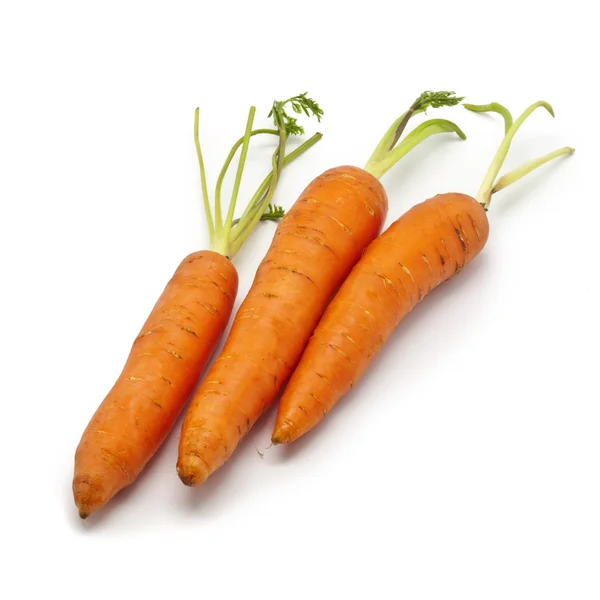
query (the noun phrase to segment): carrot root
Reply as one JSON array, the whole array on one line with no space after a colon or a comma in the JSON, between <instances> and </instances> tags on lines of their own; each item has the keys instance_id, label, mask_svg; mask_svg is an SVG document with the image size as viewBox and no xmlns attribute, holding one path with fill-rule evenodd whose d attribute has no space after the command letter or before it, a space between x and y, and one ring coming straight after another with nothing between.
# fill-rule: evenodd
<instances>
[{"instance_id":1,"label":"carrot root","mask_svg":"<svg viewBox=\"0 0 600 600\"><path fill-rule=\"evenodd\" d=\"M369 246L330 304L314 332L281 398L272 438L273 443L291 443L315 427L362 376L401 320L436 287L457 273L480 253L487 241L489 228L485 210L474 198L461 194L441 194L412 208L393 224Z\"/></svg>"},{"instance_id":2,"label":"carrot root","mask_svg":"<svg viewBox=\"0 0 600 600\"><path fill-rule=\"evenodd\" d=\"M363 169L346 166L332 169L317 177L305 190L279 225L272 244L257 272L252 287L237 313L223 351L214 363L193 398L182 426L177 467L180 478L185 485L200 485L230 457L239 443L262 414L273 402L289 376L327 304L365 248L378 234L387 212L387 197L379 181Z\"/></svg>"},{"instance_id":3,"label":"carrot root","mask_svg":"<svg viewBox=\"0 0 600 600\"><path fill-rule=\"evenodd\" d=\"M110 392L99 406L83 434L75 454L73 486L74 501L82 518L86 518L105 504L119 491L134 481L166 437L194 387L229 319L237 291L238 277L234 266L227 258L210 251L193 253L183 260L155 306L135 341L123 370Z\"/></svg>"}]
</instances>

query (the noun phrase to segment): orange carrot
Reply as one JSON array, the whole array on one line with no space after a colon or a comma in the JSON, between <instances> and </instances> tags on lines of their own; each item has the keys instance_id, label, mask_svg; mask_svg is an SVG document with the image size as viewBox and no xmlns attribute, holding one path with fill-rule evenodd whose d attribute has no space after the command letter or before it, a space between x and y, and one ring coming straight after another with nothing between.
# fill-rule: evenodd
<instances>
[{"instance_id":1,"label":"orange carrot","mask_svg":"<svg viewBox=\"0 0 600 600\"><path fill-rule=\"evenodd\" d=\"M258 270L251 288L236 316L224 348L194 396L183 423L177 466L179 476L185 485L196 485L203 482L230 457L239 443L264 411L272 404L298 361L310 335L335 291L361 256L364 249L379 233L387 212L387 195L377 179L412 148L431 135L443 132L455 132L465 137L455 124L442 120L433 120L423 123L398 144L399 139L410 118L430 106L456 105L460 100L448 92L425 92L390 128L377 147L365 169L349 166L334 168L317 177L305 190L279 225L272 244Z\"/></svg>"},{"instance_id":2,"label":"orange carrot","mask_svg":"<svg viewBox=\"0 0 600 600\"><path fill-rule=\"evenodd\" d=\"M241 227L247 236L260 219L277 219L283 212L270 204L282 168L321 138L319 133L288 155L284 156L286 141L289 135L303 133L302 127L284 113L283 106L291 101L308 113L315 114L320 119L322 110L304 94L283 103L275 119L276 129L252 130L255 108L250 109L245 135L233 147L222 169L215 191L215 221L214 225L208 196L205 173L198 133L199 113L196 109L194 132L200 170L203 196L212 250L193 253L184 259L175 272L134 342L123 370L113 387L96 411L84 432L75 454L73 489L75 503L83 519L103 506L120 490L134 481L165 439L194 387L228 322L238 289L238 274L230 259L240 247L232 248L233 233ZM279 141L273 157L273 170L263 182L251 200L243 217L234 223L233 216L250 138L258 134L275 134ZM220 203L221 185L230 164L241 145L241 152L231 201L226 219L222 219Z\"/></svg>"},{"instance_id":3,"label":"orange carrot","mask_svg":"<svg viewBox=\"0 0 600 600\"><path fill-rule=\"evenodd\" d=\"M494 183L514 135L522 123L535 108L542 106L553 112L548 104L541 102L530 106L513 125L510 113L501 105L465 106L476 111L492 110L504 114L507 132L476 199L464 194L449 193L438 195L410 209L370 245L329 306L313 335L281 399L272 437L273 443L290 443L306 433L318 423L361 377L398 324L430 291L457 273L480 253L488 239L489 227L486 212L493 194L551 159L574 151L570 148L563 148L524 165Z\"/></svg>"}]
</instances>

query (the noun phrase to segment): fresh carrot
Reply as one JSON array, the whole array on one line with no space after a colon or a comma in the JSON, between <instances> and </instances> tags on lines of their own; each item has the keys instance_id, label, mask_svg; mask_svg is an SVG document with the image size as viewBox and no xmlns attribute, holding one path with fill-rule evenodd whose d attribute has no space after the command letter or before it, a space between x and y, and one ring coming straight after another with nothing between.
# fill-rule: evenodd
<instances>
[{"instance_id":1,"label":"fresh carrot","mask_svg":"<svg viewBox=\"0 0 600 600\"><path fill-rule=\"evenodd\" d=\"M486 175L476 199L460 193L440 194L411 208L369 246L331 303L317 327L281 399L272 437L273 443L290 443L316 426L361 377L398 324L412 309L436 287L460 271L482 251L488 238L489 226L486 212L492 195L551 159L574 152L573 148L564 148L527 163L494 182L505 158L514 135L527 117L538 107L544 107L553 115L552 108L543 101L529 107L513 124L511 114L499 104L482 106L464 105L477 113L490 110L503 114L506 122L506 135Z\"/></svg>"},{"instance_id":2,"label":"fresh carrot","mask_svg":"<svg viewBox=\"0 0 600 600\"><path fill-rule=\"evenodd\" d=\"M295 110L315 115L320 121L322 111L313 100L303 94L282 103L274 114L275 129L252 129L256 109L251 106L244 135L233 147L218 178L215 191L215 221L212 215L199 137L199 110L195 112L194 135L199 165L203 199L212 250L196 252L186 257L177 268L134 342L124 368L116 382L96 411L84 432L75 454L73 489L75 503L83 519L103 506L120 490L134 481L166 437L194 387L228 322L237 292L238 274L231 260L240 247L231 248L236 233L243 230L246 237L260 220L277 220L284 212L271 202L282 168L319 140L322 135L318 133L285 157L287 137L304 133L296 120L285 116L282 107L291 102ZM259 187L241 219L233 218L250 140L256 134L277 135L278 143L273 155L272 170ZM240 146L241 151L231 199L225 221L221 212L221 188L228 169Z\"/></svg>"},{"instance_id":3,"label":"fresh carrot","mask_svg":"<svg viewBox=\"0 0 600 600\"><path fill-rule=\"evenodd\" d=\"M379 233L387 213L387 196L378 179L410 150L432 134L454 132L464 139L462 131L453 123L438 119L428 121L419 126L400 142L400 138L409 120L428 107L451 106L461 102L452 92L425 92L389 128L364 169L350 166L338 167L327 171L310 183L278 226L273 242L258 270L251 288L235 317L230 334L222 351L194 396L183 423L177 466L179 476L185 485L196 485L203 482L230 457L240 442L260 416L273 402L294 368L313 330L335 291L361 256L364 249ZM232 247L244 240L242 234Z\"/></svg>"}]
</instances>

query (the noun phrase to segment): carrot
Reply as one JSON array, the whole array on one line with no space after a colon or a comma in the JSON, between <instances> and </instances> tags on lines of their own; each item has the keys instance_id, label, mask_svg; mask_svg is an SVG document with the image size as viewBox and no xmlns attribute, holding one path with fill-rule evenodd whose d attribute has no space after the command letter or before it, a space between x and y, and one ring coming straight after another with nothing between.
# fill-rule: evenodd
<instances>
[{"instance_id":1,"label":"carrot","mask_svg":"<svg viewBox=\"0 0 600 600\"><path fill-rule=\"evenodd\" d=\"M480 112L491 110L503 114L506 122L506 135L475 199L465 194L451 193L440 194L411 208L369 246L342 286L318 325L281 399L272 437L273 443L290 443L316 426L361 377L401 320L436 287L459 272L482 251L488 238L489 226L486 212L490 204L492 195L551 159L574 152L572 148L563 148L526 164L501 178L494 184L513 137L526 118L538 107L544 107L553 115L552 107L544 102L539 102L529 107L513 125L511 114L499 104L483 106L464 105L468 109Z\"/></svg>"},{"instance_id":2,"label":"carrot","mask_svg":"<svg viewBox=\"0 0 600 600\"><path fill-rule=\"evenodd\" d=\"M276 128L252 130L255 108L251 106L244 136L234 144L217 181L215 192L215 218L213 222L198 131L199 111L195 112L194 135L200 170L202 192L212 250L191 253L179 265L132 345L128 359L118 379L96 411L84 432L76 451L73 484L74 500L81 517L85 518L103 506L119 491L133 482L167 436L211 355L229 320L238 288L238 274L231 260L241 245L231 248L234 233L242 229L247 235L260 220L277 220L283 213L280 207L273 207L271 202L282 168L320 139L321 134L317 134L285 157L285 147L288 136L304 133L295 119L283 118L281 110L274 115ZM260 185L240 220L233 217L250 139L259 134L277 135L278 143L272 159L273 170ZM241 146L241 151L231 201L224 221L221 212L221 187L231 162ZM291 103L308 115L313 114L320 120L322 111L314 101L303 94L280 104Z\"/></svg>"},{"instance_id":3,"label":"carrot","mask_svg":"<svg viewBox=\"0 0 600 600\"><path fill-rule=\"evenodd\" d=\"M182 482L192 486L202 483L230 457L240 442L264 411L272 404L298 361L310 335L335 291L361 256L364 249L379 233L387 213L387 196L378 178L420 142L435 133L454 132L465 138L459 128L451 122L437 119L425 122L398 143L409 119L429 107L452 106L461 101L451 92L426 92L419 97L406 113L397 119L384 136L364 169L348 166L330 169L311 182L280 223L271 246L259 267L251 288L235 317L230 334L222 351L193 397L182 426L177 471Z\"/></svg>"}]
</instances>

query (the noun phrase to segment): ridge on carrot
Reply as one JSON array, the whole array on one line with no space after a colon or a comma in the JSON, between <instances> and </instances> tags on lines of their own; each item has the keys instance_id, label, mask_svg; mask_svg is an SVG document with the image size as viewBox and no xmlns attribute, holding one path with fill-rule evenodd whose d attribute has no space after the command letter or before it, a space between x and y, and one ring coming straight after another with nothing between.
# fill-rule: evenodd
<instances>
[{"instance_id":1,"label":"ridge on carrot","mask_svg":"<svg viewBox=\"0 0 600 600\"><path fill-rule=\"evenodd\" d=\"M498 112L505 119L505 136L484 178L476 198L463 194L451 193L441 194L415 206L403 215L369 246L337 293L315 330L294 373L281 398L272 438L273 444L293 442L316 426L361 377L398 324L430 291L457 273L480 253L488 238L489 228L487 213L493 195L550 160L573 153L573 148L565 147L528 162L499 178L499 173L515 135L523 123L535 109L543 107L554 116L552 108L547 102L538 102L528 107L514 122L509 111L499 104L479 105L464 104L465 108L475 112Z\"/></svg>"},{"instance_id":2,"label":"ridge on carrot","mask_svg":"<svg viewBox=\"0 0 600 600\"><path fill-rule=\"evenodd\" d=\"M230 457L242 439L262 414L273 402L289 377L318 321L334 293L360 257L364 249L379 233L387 213L387 196L379 179L412 149L432 135L451 132L464 139L464 134L455 123L442 119L426 120L403 138L407 126L412 118L428 109L456 105L462 100L452 92L429 92L423 92L390 127L375 148L364 169L351 166L331 168L311 182L279 224L270 248L258 269L252 286L236 315L225 346L194 395L186 414L181 433L177 470L182 483L192 486L202 483ZM233 251L244 238L244 229L240 227L240 233L232 244Z\"/></svg>"},{"instance_id":3,"label":"ridge on carrot","mask_svg":"<svg viewBox=\"0 0 600 600\"><path fill-rule=\"evenodd\" d=\"M96 411L83 434L75 454L73 489L75 503L82 518L101 508L120 490L134 481L166 437L194 387L228 322L237 293L238 275L231 259L260 220L277 220L283 216L283 209L271 204L282 169L318 141L322 134L316 134L285 156L287 138L305 133L296 119L286 114L285 107L290 103L294 111L321 119L323 110L305 93L282 102L275 102L271 113L275 128L252 129L256 108L250 107L244 135L233 146L217 179L212 213L199 135L199 109L195 110L194 137L200 173L201 187L211 249L190 254L179 265L134 342L123 370L113 387ZM255 135L273 135L278 141L272 157L272 169L251 198L243 215L237 220L233 219L250 141ZM222 184L239 149L240 153L231 198L225 218L221 209Z\"/></svg>"}]
</instances>

